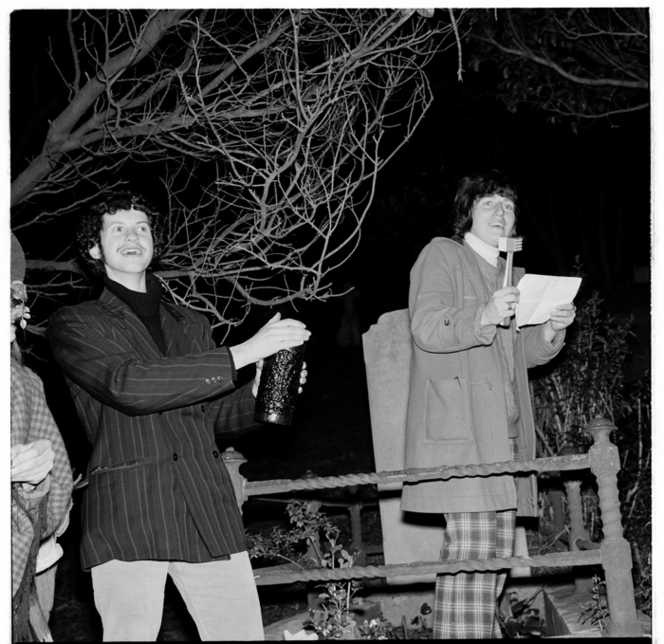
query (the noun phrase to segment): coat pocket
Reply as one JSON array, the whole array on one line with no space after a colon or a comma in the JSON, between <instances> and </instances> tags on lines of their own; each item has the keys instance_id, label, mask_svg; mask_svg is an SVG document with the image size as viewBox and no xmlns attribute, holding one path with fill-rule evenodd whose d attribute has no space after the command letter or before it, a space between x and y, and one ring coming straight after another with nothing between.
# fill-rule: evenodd
<instances>
[{"instance_id":1,"label":"coat pocket","mask_svg":"<svg viewBox=\"0 0 664 644\"><path fill-rule=\"evenodd\" d=\"M92 469L89 474L91 476L106 473L114 472L122 470L132 469L149 463L149 459L144 457L127 461L123 463L106 466L99 466Z\"/></svg>"},{"instance_id":2,"label":"coat pocket","mask_svg":"<svg viewBox=\"0 0 664 644\"><path fill-rule=\"evenodd\" d=\"M425 432L424 443L467 444L473 442L470 424L469 391L469 384L466 378L455 377L447 380L427 380L426 384L425 401L424 426Z\"/></svg>"}]
</instances>

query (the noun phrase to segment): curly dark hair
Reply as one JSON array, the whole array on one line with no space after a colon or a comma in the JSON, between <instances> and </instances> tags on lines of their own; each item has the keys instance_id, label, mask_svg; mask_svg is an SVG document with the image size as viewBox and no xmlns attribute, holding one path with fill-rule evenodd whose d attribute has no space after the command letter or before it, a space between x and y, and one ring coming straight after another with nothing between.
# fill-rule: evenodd
<instances>
[{"instance_id":1,"label":"curly dark hair","mask_svg":"<svg viewBox=\"0 0 664 644\"><path fill-rule=\"evenodd\" d=\"M487 196L496 194L514 201L515 224L513 235L516 235L516 218L518 210L518 201L515 189L502 172L495 170L489 172L473 174L465 177L460 180L454 202L454 218L452 222L453 238L458 240L462 239L464 234L472 228L472 211L477 200Z\"/></svg>"},{"instance_id":2,"label":"curly dark hair","mask_svg":"<svg viewBox=\"0 0 664 644\"><path fill-rule=\"evenodd\" d=\"M138 192L127 190L106 193L79 217L76 233L76 239L79 258L92 272L97 277L105 275L103 259L94 259L89 252L94 246L101 243L101 232L103 228L103 215L113 215L119 211L135 209L147 215L151 230L154 248L153 261L158 259L163 249L164 241L164 216L143 195Z\"/></svg>"}]
</instances>

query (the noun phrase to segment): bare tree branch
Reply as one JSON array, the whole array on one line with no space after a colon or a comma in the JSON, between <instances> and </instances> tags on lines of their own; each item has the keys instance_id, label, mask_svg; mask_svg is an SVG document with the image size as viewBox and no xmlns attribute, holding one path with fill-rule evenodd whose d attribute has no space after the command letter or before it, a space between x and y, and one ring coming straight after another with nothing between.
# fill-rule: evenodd
<instances>
[{"instance_id":1,"label":"bare tree branch","mask_svg":"<svg viewBox=\"0 0 664 644\"><path fill-rule=\"evenodd\" d=\"M649 107L650 67L648 8L621 7L617 8L522 9L491 11L480 10L473 12L471 38L479 45L472 61L474 68L486 59L498 65L504 79L501 84L501 98L512 112L519 104L530 105L551 112L554 120L560 116L587 120L639 111Z\"/></svg>"},{"instance_id":2,"label":"bare tree branch","mask_svg":"<svg viewBox=\"0 0 664 644\"><path fill-rule=\"evenodd\" d=\"M140 162L159 169L163 193L168 197L169 239L156 274L174 299L213 316L215 326L231 327L243 320L251 306L331 297L331 273L349 259L359 243L362 225L373 198L378 172L411 137L433 99L424 68L438 50L459 43L457 25L464 11L438 19L410 10L338 9L302 10L86 11L70 15L67 25L74 66L68 88L72 100L52 122L41 152L12 182L13 229L30 231L39 225L46 229L112 185L125 181L124 168ZM57 258L32 258L30 269L72 271L72 251L64 247Z\"/></svg>"},{"instance_id":3,"label":"bare tree branch","mask_svg":"<svg viewBox=\"0 0 664 644\"><path fill-rule=\"evenodd\" d=\"M521 49L506 47L493 38L478 37L478 39L490 44L504 53L516 57L527 59L540 65L548 67L556 72L565 79L578 84L599 87L604 87L608 86L637 89L647 89L650 84L646 81L640 80L634 81L612 78L595 78L583 77L569 72L550 58L538 55L526 48Z\"/></svg>"}]
</instances>

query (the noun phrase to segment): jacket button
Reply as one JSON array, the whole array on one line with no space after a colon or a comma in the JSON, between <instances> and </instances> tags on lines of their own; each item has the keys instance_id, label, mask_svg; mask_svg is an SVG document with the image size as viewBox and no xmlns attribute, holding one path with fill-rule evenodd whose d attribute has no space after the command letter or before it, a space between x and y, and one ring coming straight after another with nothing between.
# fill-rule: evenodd
<instances>
[{"instance_id":1,"label":"jacket button","mask_svg":"<svg viewBox=\"0 0 664 644\"><path fill-rule=\"evenodd\" d=\"M206 408L205 404L201 404L200 407L201 412L205 413Z\"/></svg>"},{"instance_id":2,"label":"jacket button","mask_svg":"<svg viewBox=\"0 0 664 644\"><path fill-rule=\"evenodd\" d=\"M178 456L177 453L174 453L172 458L173 458L174 461L177 461L178 460Z\"/></svg>"},{"instance_id":3,"label":"jacket button","mask_svg":"<svg viewBox=\"0 0 664 644\"><path fill-rule=\"evenodd\" d=\"M212 452L214 458L218 458L219 457L219 453L215 450L214 452L213 450L213 454Z\"/></svg>"},{"instance_id":4,"label":"jacket button","mask_svg":"<svg viewBox=\"0 0 664 644\"><path fill-rule=\"evenodd\" d=\"M211 380L209 378L205 380L206 384L211 384Z\"/></svg>"},{"instance_id":5,"label":"jacket button","mask_svg":"<svg viewBox=\"0 0 664 644\"><path fill-rule=\"evenodd\" d=\"M449 319L445 319L444 322L445 326L449 326L450 322L450 320Z\"/></svg>"}]
</instances>

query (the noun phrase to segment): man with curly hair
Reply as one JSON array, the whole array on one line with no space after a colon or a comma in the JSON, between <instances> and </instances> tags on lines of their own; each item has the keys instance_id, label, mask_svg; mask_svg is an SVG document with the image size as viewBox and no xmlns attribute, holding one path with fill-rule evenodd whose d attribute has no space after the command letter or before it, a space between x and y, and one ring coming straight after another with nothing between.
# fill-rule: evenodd
<instances>
[{"instance_id":1,"label":"man with curly hair","mask_svg":"<svg viewBox=\"0 0 664 644\"><path fill-rule=\"evenodd\" d=\"M215 433L253 429L254 402L263 359L279 350L300 345L311 336L303 323L276 315L248 341L232 347L215 347L208 320L198 313L162 300L161 282L147 269L163 248L162 216L142 196L122 191L103 199L81 217L77 235L80 258L103 280L104 288L98 300L60 309L51 318L47 334L55 356L63 370L92 449L88 470L88 485L83 502L82 566L92 573L95 603L102 619L105 641L156 640L161 622L166 577L170 574L195 622L202 640L263 639L262 620L254 578L244 542L244 530L232 484L215 442ZM254 382L235 389L236 370L254 362L257 366Z\"/></svg>"}]
</instances>

